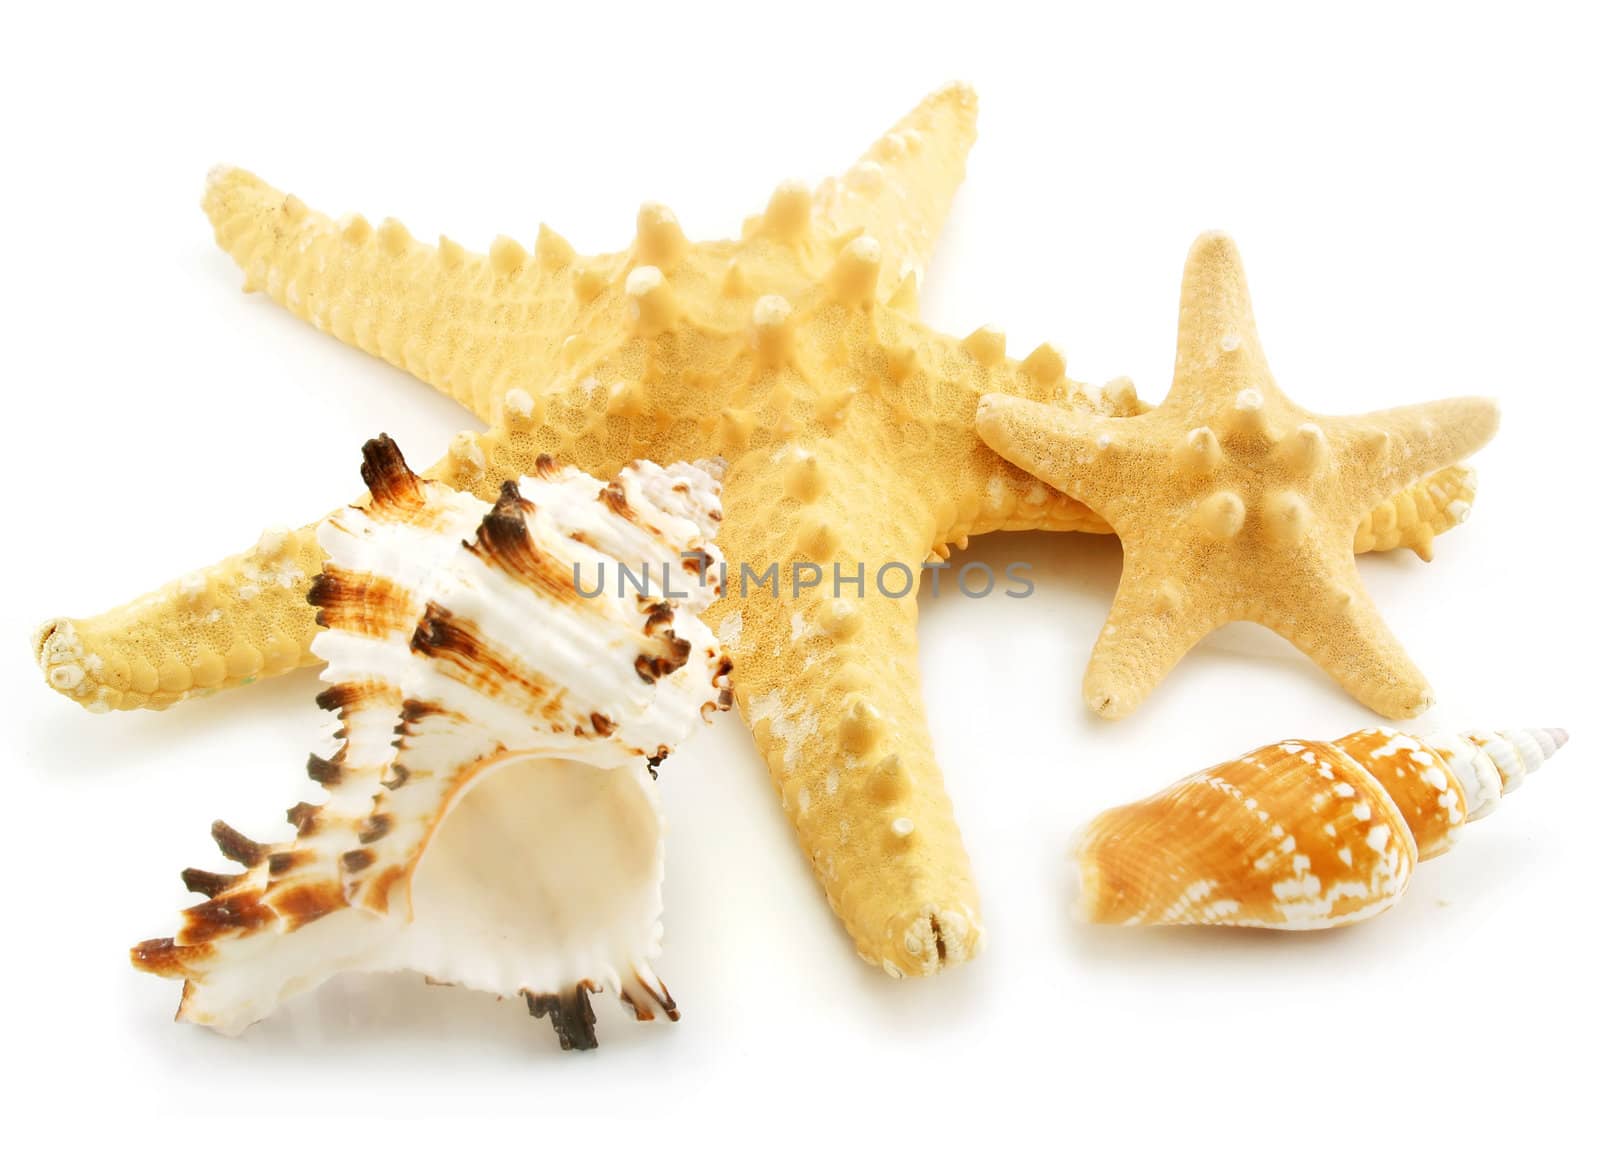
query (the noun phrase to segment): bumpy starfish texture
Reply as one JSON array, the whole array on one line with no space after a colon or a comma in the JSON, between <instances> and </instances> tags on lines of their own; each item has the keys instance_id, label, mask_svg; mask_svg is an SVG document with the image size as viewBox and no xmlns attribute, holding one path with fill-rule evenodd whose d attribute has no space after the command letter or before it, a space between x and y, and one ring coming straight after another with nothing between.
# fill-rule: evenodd
<instances>
[{"instance_id":1,"label":"bumpy starfish texture","mask_svg":"<svg viewBox=\"0 0 1600 1151\"><path fill-rule=\"evenodd\" d=\"M429 475L492 500L499 482L529 472L541 452L605 477L637 457L665 461L725 458L722 532L730 595L705 613L736 660L735 694L818 876L864 958L893 974L930 972L975 953L981 938L976 891L933 754L920 698L915 632L920 563L981 532L1004 529L1109 530L1098 516L995 456L974 433L978 396L997 391L1113 416L1143 410L1127 383L1092 390L1067 381L1060 352L1045 344L1019 362L1006 357L1004 335L986 327L959 341L931 331L914 318L916 288L974 139L975 97L955 86L929 97L843 176L816 191L787 182L734 241L690 243L664 207L643 207L632 246L617 254L585 259L544 229L531 252L503 237L482 258L447 240L421 245L398 222L334 221L238 169L215 172L203 199L220 243L245 271L246 281L318 327L403 367L471 408L493 426L485 435L461 434ZM304 597L322 558L311 529L269 533L257 547L91 621L51 621L35 648L53 686L92 708L158 706L310 662L314 616ZM1373 546L1406 545L1409 533L1385 515L1372 533ZM742 579L777 564L776 584Z\"/></svg>"},{"instance_id":2,"label":"bumpy starfish texture","mask_svg":"<svg viewBox=\"0 0 1600 1151\"><path fill-rule=\"evenodd\" d=\"M1231 620L1249 620L1276 630L1316 661L1358 700L1386 717L1415 716L1433 703L1429 686L1388 630L1361 584L1352 558L1351 537L1375 529L1365 510L1398 492L1383 520L1414 524L1424 547L1432 530L1427 513L1453 497L1448 487L1416 481L1480 448L1499 424L1494 402L1475 398L1453 399L1353 417L1316 416L1292 403L1276 386L1262 353L1238 251L1226 236L1208 233L1191 248L1183 280L1174 384L1162 405L1131 419L1112 419L998 394L983 397L976 417L981 436L1001 455L1100 512L1122 540L1125 566L1113 606L1091 657L1083 692L1092 709L1111 719L1128 715L1189 649L1208 633Z\"/></svg>"}]
</instances>

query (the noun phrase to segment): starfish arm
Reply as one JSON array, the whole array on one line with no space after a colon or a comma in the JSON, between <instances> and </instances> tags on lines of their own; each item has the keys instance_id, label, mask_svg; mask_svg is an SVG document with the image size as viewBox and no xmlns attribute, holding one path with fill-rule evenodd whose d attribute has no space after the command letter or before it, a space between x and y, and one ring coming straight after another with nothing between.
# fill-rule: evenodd
<instances>
[{"instance_id":1,"label":"starfish arm","mask_svg":"<svg viewBox=\"0 0 1600 1151\"><path fill-rule=\"evenodd\" d=\"M508 239L497 240L488 256L473 255L442 236L438 246L416 242L396 220L374 228L359 216L336 222L239 168L218 168L208 179L203 204L219 244L245 272L245 290L262 290L294 314L343 341L401 367L491 422L496 398L512 387L539 395L557 369L561 342L575 327L579 307L571 248L552 233L542 232L535 256Z\"/></svg>"},{"instance_id":2,"label":"starfish arm","mask_svg":"<svg viewBox=\"0 0 1600 1151\"><path fill-rule=\"evenodd\" d=\"M1426 403L1355 417L1341 417L1322 421L1338 457L1353 465L1346 468L1347 481L1354 499L1369 506L1472 454L1492 438L1499 425L1499 407L1491 400L1473 396Z\"/></svg>"},{"instance_id":3,"label":"starfish arm","mask_svg":"<svg viewBox=\"0 0 1600 1151\"><path fill-rule=\"evenodd\" d=\"M817 190L816 216L820 231L839 242L863 230L881 245L884 273L879 289L881 299L905 298L907 281L911 299L922 281L958 186L964 178L966 157L976 137L977 96L970 87L956 83L930 95L886 133L841 177L827 181Z\"/></svg>"},{"instance_id":4,"label":"starfish arm","mask_svg":"<svg viewBox=\"0 0 1600 1151\"><path fill-rule=\"evenodd\" d=\"M1132 713L1188 651L1219 624L1186 601L1185 590L1173 581L1163 579L1131 551L1124 558L1123 570L1110 613L1093 649L1083 683L1083 699L1094 712L1107 719L1121 719Z\"/></svg>"},{"instance_id":5,"label":"starfish arm","mask_svg":"<svg viewBox=\"0 0 1600 1151\"><path fill-rule=\"evenodd\" d=\"M850 503L849 469L873 474L871 461L848 461L843 452L821 473L824 489L810 500L790 471L787 484L747 473L753 462L734 465L724 484L725 519L718 541L728 555L727 594L707 615L735 660L734 692L815 872L863 958L893 974L926 974L973 956L981 941L977 897L968 861L932 748L921 695L916 630L919 569L932 541L931 516L906 513L919 503L915 491L884 492L882 501ZM770 569L778 583L775 594L755 580ZM819 585L794 593L795 579ZM947 574L942 590L954 592Z\"/></svg>"},{"instance_id":6,"label":"starfish arm","mask_svg":"<svg viewBox=\"0 0 1600 1151\"><path fill-rule=\"evenodd\" d=\"M1352 557L1336 564L1334 573L1311 588L1300 585L1301 595L1291 599L1281 595L1256 621L1279 633L1318 664L1355 699L1387 719L1412 718L1431 707L1435 699L1427 681L1389 629L1359 579ZM1279 590L1291 594L1296 588L1287 585Z\"/></svg>"},{"instance_id":7,"label":"starfish arm","mask_svg":"<svg viewBox=\"0 0 1600 1151\"><path fill-rule=\"evenodd\" d=\"M1218 388L1220 379L1237 383L1238 387L1269 385L1271 379L1257 332L1250 295L1240 254L1232 239L1222 232L1207 232L1196 239L1188 254L1181 285L1174 380L1166 404L1178 408L1204 403L1207 395Z\"/></svg>"},{"instance_id":8,"label":"starfish arm","mask_svg":"<svg viewBox=\"0 0 1600 1151\"><path fill-rule=\"evenodd\" d=\"M1454 466L1438 471L1377 504L1356 526L1354 554L1378 553L1407 548L1426 561L1433 559L1435 538L1468 520L1476 492L1476 474L1470 467ZM1018 468L995 469L993 490L1000 493L993 506L980 505L970 521L960 521L947 537L961 545L967 538L993 531L1075 531L1100 535L1114 532L1103 517L1083 503L1039 482Z\"/></svg>"},{"instance_id":9,"label":"starfish arm","mask_svg":"<svg viewBox=\"0 0 1600 1151\"><path fill-rule=\"evenodd\" d=\"M94 711L166 707L188 697L244 685L318 662L309 649L317 630L315 612L305 597L324 559L313 524L292 531L268 529L254 548L187 575L113 610L85 619L56 618L45 623L34 635L34 654L48 682L57 692ZM590 411L588 394L580 383L550 397L542 409L548 420L508 406L501 423L485 434L460 433L443 459L425 473L492 502L502 481L533 473L543 452L598 476L611 476L634 457L631 440L594 434L605 413Z\"/></svg>"},{"instance_id":10,"label":"starfish arm","mask_svg":"<svg viewBox=\"0 0 1600 1151\"><path fill-rule=\"evenodd\" d=\"M1436 536L1464 522L1470 513L1476 490L1476 473L1469 467L1453 466L1440 470L1380 503L1363 517L1356 530L1355 552L1383 551L1408 547L1424 560L1431 560Z\"/></svg>"},{"instance_id":11,"label":"starfish arm","mask_svg":"<svg viewBox=\"0 0 1600 1151\"><path fill-rule=\"evenodd\" d=\"M305 597L323 559L312 526L293 531L268 531L254 548L172 582L125 605L88 619L52 619L35 634L34 652L49 685L92 711L166 707L181 699L279 674L316 661L309 654L316 621Z\"/></svg>"},{"instance_id":12,"label":"starfish arm","mask_svg":"<svg viewBox=\"0 0 1600 1151\"><path fill-rule=\"evenodd\" d=\"M977 431L986 444L1001 457L1097 512L1116 529L1120 513L1137 493L1130 492L1126 478L1132 462L1129 455L1142 453L1133 420L1068 409L1004 394L988 394L980 400L976 413Z\"/></svg>"}]
</instances>

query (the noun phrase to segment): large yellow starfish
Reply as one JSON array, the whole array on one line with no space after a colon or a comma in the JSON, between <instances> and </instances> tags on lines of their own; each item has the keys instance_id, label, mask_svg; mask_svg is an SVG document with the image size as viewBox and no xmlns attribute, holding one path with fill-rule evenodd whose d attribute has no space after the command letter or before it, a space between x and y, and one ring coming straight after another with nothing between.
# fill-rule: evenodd
<instances>
[{"instance_id":1,"label":"large yellow starfish","mask_svg":"<svg viewBox=\"0 0 1600 1151\"><path fill-rule=\"evenodd\" d=\"M1239 253L1224 234L1200 236L1191 249L1183 277L1174 382L1163 404L1132 419L1115 419L1003 395L984 396L976 415L980 434L997 452L1104 515L1123 543L1124 561L1119 589L1084 678L1084 697L1094 710L1111 719L1129 714L1194 644L1227 621L1248 620L1270 627L1311 656L1357 699L1386 717L1413 717L1433 703L1429 685L1388 630L1357 576L1349 541L1363 515L1378 501L1401 493L1397 514L1409 520L1415 515L1405 488L1483 446L1499 424L1493 401L1464 397L1346 418L1314 415L1290 401L1274 383L1261 348Z\"/></svg>"},{"instance_id":2,"label":"large yellow starfish","mask_svg":"<svg viewBox=\"0 0 1600 1151\"><path fill-rule=\"evenodd\" d=\"M915 319L916 289L974 140L975 96L959 85L930 96L842 177L816 190L786 182L736 240L691 244L664 207L641 208L634 243L622 253L582 259L556 234L542 230L532 253L502 237L483 258L450 241L418 244L398 222L334 221L238 169L214 172L203 201L221 243L257 288L318 327L410 371L463 403L493 426L485 435L463 433L429 474L491 500L501 480L528 473L541 452L607 477L638 456L665 462L721 455L725 460L723 544L733 593L706 614L736 659L736 697L827 895L865 959L893 974L929 972L972 955L981 941L975 889L933 754L921 704L915 632L919 564L978 533L1006 529L1109 530L1099 517L998 458L974 434L978 396L996 391L1113 415L1144 410L1128 384L1092 390L1068 382L1060 353L1045 344L1019 362L1005 357L1003 335L986 327L959 341L931 331ZM309 529L268 533L256 547L93 620L53 620L40 631L36 651L53 686L94 709L158 706L309 663L315 616L304 598L322 558ZM1375 518L1358 546L1412 546L1418 533ZM1433 532L1455 523L1452 511L1420 492ZM740 580L742 566L761 576L778 564L777 586ZM820 585L793 590L813 575L806 563L823 565ZM1437 478L1439 485L1461 485L1464 472ZM832 572L864 580L833 587Z\"/></svg>"}]
</instances>

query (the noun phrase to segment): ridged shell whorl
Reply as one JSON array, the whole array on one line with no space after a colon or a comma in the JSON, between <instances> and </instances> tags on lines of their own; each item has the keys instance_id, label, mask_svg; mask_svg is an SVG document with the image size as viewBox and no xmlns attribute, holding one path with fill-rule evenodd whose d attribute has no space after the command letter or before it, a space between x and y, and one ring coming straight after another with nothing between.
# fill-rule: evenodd
<instances>
[{"instance_id":1,"label":"ridged shell whorl","mask_svg":"<svg viewBox=\"0 0 1600 1151\"><path fill-rule=\"evenodd\" d=\"M550 1017L564 1048L595 1045L590 994L609 988L642 1020L677 1012L651 965L661 939L662 825L655 796L654 769L696 726L730 704L729 662L696 614L713 600L721 558L710 541L720 514L718 479L699 466L635 463L607 483L540 458L537 474L506 485L494 506L413 474L386 436L367 444L364 471L372 501L334 514L318 532L328 558L309 595L323 628L312 647L327 663L319 704L337 716L336 749L309 759L308 774L328 792L324 802L291 808L294 837L280 844L258 844L219 822L212 831L224 855L246 869L237 875L187 870L184 881L208 899L186 911L176 937L143 942L132 951L136 967L187 981L178 1017L234 1033L340 971L407 970L503 996L524 995L533 1014Z\"/></svg>"},{"instance_id":2,"label":"ridged shell whorl","mask_svg":"<svg viewBox=\"0 0 1600 1151\"><path fill-rule=\"evenodd\" d=\"M1416 863L1449 850L1464 823L1478 818L1567 741L1565 731L1531 729L1420 739L1384 728L1368 728L1331 742L1284 741L1197 773L1142 801L1103 812L1078 832L1071 847L1078 882L1077 915L1092 922L1132 925L1199 924L1316 930L1358 921L1384 911L1403 894Z\"/></svg>"}]
</instances>

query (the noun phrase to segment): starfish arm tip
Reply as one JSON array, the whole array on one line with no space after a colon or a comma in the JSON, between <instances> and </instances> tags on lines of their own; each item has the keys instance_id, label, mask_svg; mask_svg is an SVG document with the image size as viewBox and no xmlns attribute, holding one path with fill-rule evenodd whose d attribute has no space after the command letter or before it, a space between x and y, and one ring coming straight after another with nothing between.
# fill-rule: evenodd
<instances>
[{"instance_id":1,"label":"starfish arm tip","mask_svg":"<svg viewBox=\"0 0 1600 1151\"><path fill-rule=\"evenodd\" d=\"M888 938L900 941L890 956L877 961L892 976L925 976L935 974L948 967L974 958L981 952L984 941L984 931L974 910L963 903L945 906L932 906L895 916L887 928ZM862 954L871 963L875 958Z\"/></svg>"},{"instance_id":2,"label":"starfish arm tip","mask_svg":"<svg viewBox=\"0 0 1600 1151\"><path fill-rule=\"evenodd\" d=\"M1306 654L1356 700L1378 714L1391 719L1410 719L1430 709L1436 696L1424 675L1388 626L1372 599L1353 576L1353 556L1345 578L1327 589L1316 603L1281 604L1276 619L1260 620Z\"/></svg>"},{"instance_id":3,"label":"starfish arm tip","mask_svg":"<svg viewBox=\"0 0 1600 1151\"><path fill-rule=\"evenodd\" d=\"M1486 442L1498 432L1502 416L1502 409L1498 399L1491 397L1475 397L1476 403L1481 407L1481 418L1484 428L1483 442Z\"/></svg>"},{"instance_id":4,"label":"starfish arm tip","mask_svg":"<svg viewBox=\"0 0 1600 1151\"><path fill-rule=\"evenodd\" d=\"M1362 685L1347 685L1348 690L1363 704L1386 719L1397 720L1413 719L1430 710L1436 702L1436 697L1430 685L1424 680L1418 678L1385 685L1372 690Z\"/></svg>"},{"instance_id":5,"label":"starfish arm tip","mask_svg":"<svg viewBox=\"0 0 1600 1151\"><path fill-rule=\"evenodd\" d=\"M877 298L907 312L914 311L910 301L921 282L965 171L966 156L976 138L977 99L973 89L955 82L932 92L875 142L843 176L825 181L816 189L813 217L822 235L841 240L866 231L884 245L883 262L886 273L877 289Z\"/></svg>"},{"instance_id":6,"label":"starfish arm tip","mask_svg":"<svg viewBox=\"0 0 1600 1151\"><path fill-rule=\"evenodd\" d=\"M1436 702L1436 697L1431 687L1424 682L1414 696L1413 701L1407 705L1410 709L1400 718L1412 718L1420 715L1431 709Z\"/></svg>"},{"instance_id":7,"label":"starfish arm tip","mask_svg":"<svg viewBox=\"0 0 1600 1151\"><path fill-rule=\"evenodd\" d=\"M1102 719L1114 721L1125 718L1137 708L1139 700L1131 693L1121 690L1105 678L1091 674L1085 677L1082 696L1089 709Z\"/></svg>"},{"instance_id":8,"label":"starfish arm tip","mask_svg":"<svg viewBox=\"0 0 1600 1151\"><path fill-rule=\"evenodd\" d=\"M313 526L295 530L268 528L253 548L189 574L127 604L87 619L51 618L33 632L33 654L50 688L94 713L140 708L162 709L181 700L248 683L314 663L308 646L315 631L315 612L306 601L307 589L322 560Z\"/></svg>"},{"instance_id":9,"label":"starfish arm tip","mask_svg":"<svg viewBox=\"0 0 1600 1151\"><path fill-rule=\"evenodd\" d=\"M1184 610L1182 590L1135 554L1125 558L1121 585L1093 650L1083 680L1083 699L1092 712L1108 721L1130 717L1189 650L1215 626L1210 615Z\"/></svg>"},{"instance_id":10,"label":"starfish arm tip","mask_svg":"<svg viewBox=\"0 0 1600 1151\"><path fill-rule=\"evenodd\" d=\"M1359 489L1362 498L1376 503L1437 473L1448 473L1453 468L1465 476L1467 469L1459 467L1460 461L1478 451L1493 439L1501 421L1498 401L1485 397L1459 397L1409 406L1340 421L1353 432L1366 475Z\"/></svg>"},{"instance_id":11,"label":"starfish arm tip","mask_svg":"<svg viewBox=\"0 0 1600 1151\"><path fill-rule=\"evenodd\" d=\"M1215 259L1238 259L1238 251L1236 243L1226 231L1219 229L1207 229L1199 234L1191 244L1189 256L1190 260Z\"/></svg>"}]
</instances>

